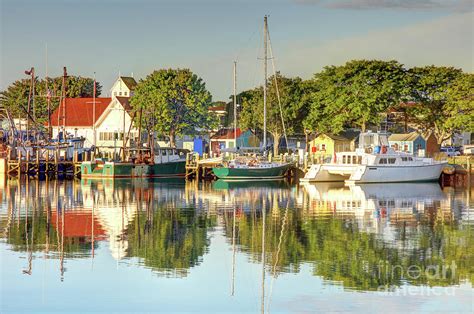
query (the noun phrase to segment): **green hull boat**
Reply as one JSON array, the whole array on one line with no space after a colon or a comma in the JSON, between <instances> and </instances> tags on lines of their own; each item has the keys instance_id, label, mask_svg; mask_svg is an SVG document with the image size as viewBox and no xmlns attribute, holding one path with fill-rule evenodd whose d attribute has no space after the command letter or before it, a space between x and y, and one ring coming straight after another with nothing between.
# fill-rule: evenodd
<instances>
[{"instance_id":1,"label":"green hull boat","mask_svg":"<svg viewBox=\"0 0 474 314\"><path fill-rule=\"evenodd\" d=\"M284 178L291 165L289 164L283 164L283 165L264 167L233 167L235 168L227 167L216 167L212 169L214 174L220 179L225 180L280 180Z\"/></svg>"},{"instance_id":2,"label":"green hull boat","mask_svg":"<svg viewBox=\"0 0 474 314\"><path fill-rule=\"evenodd\" d=\"M150 165L148 164L135 164L128 162L106 162L102 163L94 162L83 162L81 165L81 178L135 178L139 177L160 178L185 177L185 161L175 161L171 162Z\"/></svg>"}]
</instances>

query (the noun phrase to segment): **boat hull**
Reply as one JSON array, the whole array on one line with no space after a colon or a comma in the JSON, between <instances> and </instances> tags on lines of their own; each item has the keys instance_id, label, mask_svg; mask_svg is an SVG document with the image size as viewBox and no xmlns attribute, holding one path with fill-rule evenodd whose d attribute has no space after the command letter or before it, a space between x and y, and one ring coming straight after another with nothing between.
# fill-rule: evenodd
<instances>
[{"instance_id":1,"label":"boat hull","mask_svg":"<svg viewBox=\"0 0 474 314\"><path fill-rule=\"evenodd\" d=\"M325 165L313 165L305 177L300 180L302 182L334 182L361 183L416 182L422 182L437 181L439 178L443 169L447 163L440 162L431 164L407 166L379 166L365 165L351 166L333 165L329 164Z\"/></svg>"},{"instance_id":2,"label":"boat hull","mask_svg":"<svg viewBox=\"0 0 474 314\"><path fill-rule=\"evenodd\" d=\"M185 177L185 161L178 161L176 162L172 162L149 165L145 164L139 164L115 162L105 162L104 164L100 164L92 162L85 162L81 164L81 178L135 178L139 177L160 178Z\"/></svg>"},{"instance_id":3,"label":"boat hull","mask_svg":"<svg viewBox=\"0 0 474 314\"><path fill-rule=\"evenodd\" d=\"M281 166L264 168L238 168L220 167L216 167L212 169L214 174L220 179L225 180L231 180L235 181L240 180L280 180L284 178L286 174L290 167L290 165L286 164Z\"/></svg>"},{"instance_id":4,"label":"boat hull","mask_svg":"<svg viewBox=\"0 0 474 314\"><path fill-rule=\"evenodd\" d=\"M384 183L389 182L393 183L398 182L427 182L440 180L439 179L443 169L448 163L435 163L426 165L397 167L398 166L359 166L346 182L349 183Z\"/></svg>"}]
</instances>

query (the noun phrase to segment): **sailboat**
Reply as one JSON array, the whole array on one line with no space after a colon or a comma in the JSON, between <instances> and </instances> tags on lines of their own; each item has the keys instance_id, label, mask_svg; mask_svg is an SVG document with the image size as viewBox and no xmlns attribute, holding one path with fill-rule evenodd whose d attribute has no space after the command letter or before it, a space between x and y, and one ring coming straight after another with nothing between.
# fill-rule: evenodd
<instances>
[{"instance_id":1,"label":"sailboat","mask_svg":"<svg viewBox=\"0 0 474 314\"><path fill-rule=\"evenodd\" d=\"M291 166L289 163L280 163L267 161L252 157L241 156L212 169L213 173L220 179L225 180L280 180L284 178ZM265 150L267 146L266 136L267 130L266 126L267 72L267 59L268 30L267 17L266 15L264 19L264 93L263 102L264 106L263 141L263 149ZM234 136L235 143L237 144L237 140L235 136L237 127L236 122L237 117L236 90L236 64L234 61Z\"/></svg>"}]
</instances>

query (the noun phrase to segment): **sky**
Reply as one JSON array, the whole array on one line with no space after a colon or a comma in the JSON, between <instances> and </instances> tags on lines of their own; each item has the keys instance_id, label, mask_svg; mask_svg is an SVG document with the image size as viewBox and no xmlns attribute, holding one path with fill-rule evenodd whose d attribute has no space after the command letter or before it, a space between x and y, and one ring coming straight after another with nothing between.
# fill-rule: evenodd
<instances>
[{"instance_id":1,"label":"sky","mask_svg":"<svg viewBox=\"0 0 474 314\"><path fill-rule=\"evenodd\" d=\"M95 76L103 86L103 96L107 95L118 75L133 76L139 81L155 70L163 68L189 68L203 79L214 100L228 100L232 92L233 62L237 61L237 91L257 86L263 82L263 16L268 15L268 19L273 58L269 64L269 74L275 69L288 76L297 76L308 79L328 65L340 65L352 59L366 59L397 60L408 67L430 65L453 66L472 73L474 69L474 0L242 0L169 0L165 1L137 0L42 0L0 0L0 91L16 80L27 76L23 72L33 66L40 77L61 75L63 65L67 66L69 75Z\"/></svg>"}]
</instances>

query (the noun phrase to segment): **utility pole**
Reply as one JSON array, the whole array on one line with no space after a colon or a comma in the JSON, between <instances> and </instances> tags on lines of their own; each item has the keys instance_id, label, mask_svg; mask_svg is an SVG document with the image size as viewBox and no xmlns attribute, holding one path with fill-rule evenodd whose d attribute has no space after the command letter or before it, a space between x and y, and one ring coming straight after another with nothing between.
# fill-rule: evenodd
<instances>
[{"instance_id":1,"label":"utility pole","mask_svg":"<svg viewBox=\"0 0 474 314\"><path fill-rule=\"evenodd\" d=\"M263 128L263 147L265 152L267 145L267 137L266 139L267 133L267 127L266 118L267 112L266 108L267 94L267 33L268 35L267 26L267 16L265 16L264 19L264 77L263 98L263 113L264 117Z\"/></svg>"},{"instance_id":2,"label":"utility pole","mask_svg":"<svg viewBox=\"0 0 474 314\"><path fill-rule=\"evenodd\" d=\"M237 149L237 98L236 93L237 85L236 87L237 75L237 63L235 60L234 62L233 72L234 76L233 87L233 91L234 119L234 140L236 151Z\"/></svg>"}]
</instances>

